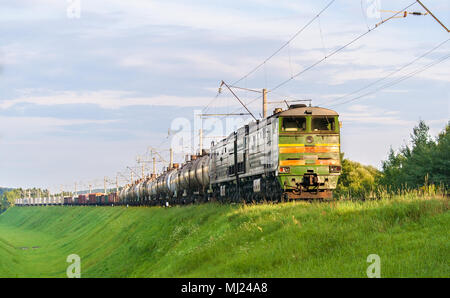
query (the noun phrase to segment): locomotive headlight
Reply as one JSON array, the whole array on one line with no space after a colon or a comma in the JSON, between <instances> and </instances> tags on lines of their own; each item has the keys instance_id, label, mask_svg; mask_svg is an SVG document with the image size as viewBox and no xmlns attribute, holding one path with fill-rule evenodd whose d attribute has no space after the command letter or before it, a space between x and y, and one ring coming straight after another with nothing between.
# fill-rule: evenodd
<instances>
[{"instance_id":1,"label":"locomotive headlight","mask_svg":"<svg viewBox=\"0 0 450 298\"><path fill-rule=\"evenodd\" d=\"M306 142L310 144L310 142L311 144L314 140L312 136L307 136L306 138Z\"/></svg>"},{"instance_id":2,"label":"locomotive headlight","mask_svg":"<svg viewBox=\"0 0 450 298\"><path fill-rule=\"evenodd\" d=\"M290 167L280 167L279 172L282 173L290 173Z\"/></svg>"},{"instance_id":3,"label":"locomotive headlight","mask_svg":"<svg viewBox=\"0 0 450 298\"><path fill-rule=\"evenodd\" d=\"M341 166L330 165L329 168L329 172L332 173L339 173L341 170Z\"/></svg>"}]
</instances>

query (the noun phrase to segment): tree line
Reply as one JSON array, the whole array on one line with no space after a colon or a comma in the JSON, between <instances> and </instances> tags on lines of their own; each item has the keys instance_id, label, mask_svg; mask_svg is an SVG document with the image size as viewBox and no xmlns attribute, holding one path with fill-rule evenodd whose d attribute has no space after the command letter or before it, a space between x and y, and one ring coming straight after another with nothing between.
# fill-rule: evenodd
<instances>
[{"instance_id":1,"label":"tree line","mask_svg":"<svg viewBox=\"0 0 450 298\"><path fill-rule=\"evenodd\" d=\"M381 171L371 166L365 166L342 157L342 174L339 180L336 192L337 197L351 197L356 198L377 196L381 193L396 194L414 190L447 193L450 183L450 120L436 138L430 137L429 128L424 121L419 121L418 125L414 127L410 137L410 143L402 146L397 150L390 148L387 159L382 162Z\"/></svg>"},{"instance_id":2,"label":"tree line","mask_svg":"<svg viewBox=\"0 0 450 298\"><path fill-rule=\"evenodd\" d=\"M12 189L6 189L4 187L0 193L0 213L1 213L14 204L15 199L21 198L24 197L28 197L29 194L30 196L31 197L36 197L40 196L43 197L47 197L49 194L49 190L45 189L35 188L24 189L20 188Z\"/></svg>"}]
</instances>

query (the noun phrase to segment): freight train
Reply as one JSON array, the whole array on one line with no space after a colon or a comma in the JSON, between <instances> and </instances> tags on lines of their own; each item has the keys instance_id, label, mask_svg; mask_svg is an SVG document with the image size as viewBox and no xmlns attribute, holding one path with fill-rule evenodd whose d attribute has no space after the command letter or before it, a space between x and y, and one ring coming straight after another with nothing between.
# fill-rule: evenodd
<instances>
[{"instance_id":1,"label":"freight train","mask_svg":"<svg viewBox=\"0 0 450 298\"><path fill-rule=\"evenodd\" d=\"M15 199L15 206L50 206L65 205L69 206L90 205L110 205L119 204L117 193L113 192L108 194L98 193L82 194L75 196L64 197L58 196L53 196L34 198L29 197L25 198Z\"/></svg>"},{"instance_id":2,"label":"freight train","mask_svg":"<svg viewBox=\"0 0 450 298\"><path fill-rule=\"evenodd\" d=\"M272 115L264 119L254 121L238 129L222 140L212 144L209 151L204 150L198 155L192 155L184 165L174 164L158 176L154 175L137 181L124 187L117 193L102 195L85 198L66 198L62 204L67 205L101 205L105 204L128 205L173 205L214 200L224 202L243 202L274 201L302 199L332 199L332 191L336 188L341 169L340 140L340 125L338 113L328 109L303 105L292 105L286 110L276 109Z\"/></svg>"}]
</instances>

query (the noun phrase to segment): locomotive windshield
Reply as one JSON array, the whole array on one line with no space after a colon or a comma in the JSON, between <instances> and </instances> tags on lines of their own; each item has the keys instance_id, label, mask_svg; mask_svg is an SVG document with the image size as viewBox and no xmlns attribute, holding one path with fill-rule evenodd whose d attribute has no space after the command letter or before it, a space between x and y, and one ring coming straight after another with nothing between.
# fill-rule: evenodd
<instances>
[{"instance_id":1,"label":"locomotive windshield","mask_svg":"<svg viewBox=\"0 0 450 298\"><path fill-rule=\"evenodd\" d=\"M312 131L334 131L335 129L335 123L334 118L329 118L325 116L321 117L313 117L311 123Z\"/></svg>"},{"instance_id":2,"label":"locomotive windshield","mask_svg":"<svg viewBox=\"0 0 450 298\"><path fill-rule=\"evenodd\" d=\"M289 132L307 131L306 130L306 118L304 117L285 117L284 119L283 117L282 127L282 131Z\"/></svg>"}]
</instances>

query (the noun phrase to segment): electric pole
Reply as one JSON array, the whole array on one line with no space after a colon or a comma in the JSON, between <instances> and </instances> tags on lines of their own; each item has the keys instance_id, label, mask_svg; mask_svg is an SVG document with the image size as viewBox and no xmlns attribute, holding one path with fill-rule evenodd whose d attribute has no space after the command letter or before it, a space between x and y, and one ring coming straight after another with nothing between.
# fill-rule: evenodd
<instances>
[{"instance_id":1,"label":"electric pole","mask_svg":"<svg viewBox=\"0 0 450 298\"><path fill-rule=\"evenodd\" d=\"M199 131L199 152L200 156L202 154L203 140L203 131L201 128Z\"/></svg>"},{"instance_id":2,"label":"electric pole","mask_svg":"<svg viewBox=\"0 0 450 298\"><path fill-rule=\"evenodd\" d=\"M267 116L267 89L263 88L265 89L262 89L263 101L263 118L266 118Z\"/></svg>"}]
</instances>

